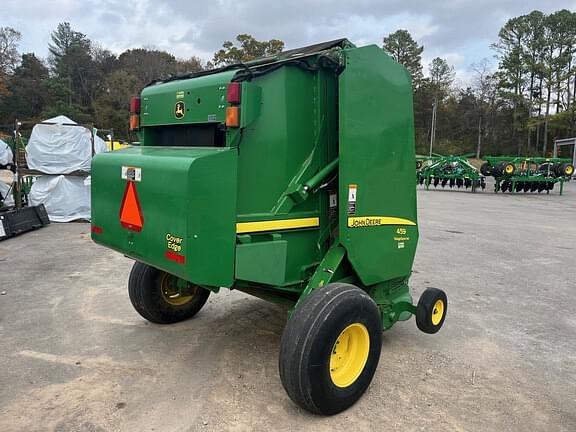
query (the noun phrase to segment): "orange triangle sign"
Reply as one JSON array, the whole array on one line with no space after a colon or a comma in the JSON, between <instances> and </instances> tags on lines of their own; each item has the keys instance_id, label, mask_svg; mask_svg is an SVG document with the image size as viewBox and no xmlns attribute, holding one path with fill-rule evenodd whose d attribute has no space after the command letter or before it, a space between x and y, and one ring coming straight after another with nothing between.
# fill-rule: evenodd
<instances>
[{"instance_id":1,"label":"orange triangle sign","mask_svg":"<svg viewBox=\"0 0 576 432\"><path fill-rule=\"evenodd\" d=\"M144 222L138 197L135 184L134 182L128 180L120 210L120 221L122 226L128 229L139 232L141 231Z\"/></svg>"}]
</instances>

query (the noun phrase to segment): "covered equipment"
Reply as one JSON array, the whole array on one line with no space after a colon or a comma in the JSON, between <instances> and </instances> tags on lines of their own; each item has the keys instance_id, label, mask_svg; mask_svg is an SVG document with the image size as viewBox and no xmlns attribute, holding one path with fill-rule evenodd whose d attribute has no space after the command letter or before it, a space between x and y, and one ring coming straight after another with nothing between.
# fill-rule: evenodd
<instances>
[{"instance_id":1,"label":"covered equipment","mask_svg":"<svg viewBox=\"0 0 576 432\"><path fill-rule=\"evenodd\" d=\"M23 178L18 175L18 158L13 157L21 147L22 138L14 131L14 136L8 138L15 151L7 144L0 139L0 170L9 170L8 183L6 183L0 179L0 241L13 237L18 235L44 226L50 223L44 205L30 206L28 200L28 193L30 189L32 178Z\"/></svg>"},{"instance_id":2,"label":"covered equipment","mask_svg":"<svg viewBox=\"0 0 576 432\"><path fill-rule=\"evenodd\" d=\"M9 168L9 167L13 162L13 154L12 150L8 145L7 143L0 139L0 169Z\"/></svg>"},{"instance_id":3,"label":"covered equipment","mask_svg":"<svg viewBox=\"0 0 576 432\"><path fill-rule=\"evenodd\" d=\"M34 126L28 143L26 147L26 159L28 168L46 174L68 174L80 171L89 173L92 155L107 151L107 144L94 133L65 116L57 116Z\"/></svg>"},{"instance_id":4,"label":"covered equipment","mask_svg":"<svg viewBox=\"0 0 576 432\"><path fill-rule=\"evenodd\" d=\"M68 176L61 175L57 176L38 176L30 188L29 199L31 205L44 205L51 221L56 222L69 222L77 220L90 220L91 215L90 202L90 188L89 179L78 176Z\"/></svg>"}]
</instances>

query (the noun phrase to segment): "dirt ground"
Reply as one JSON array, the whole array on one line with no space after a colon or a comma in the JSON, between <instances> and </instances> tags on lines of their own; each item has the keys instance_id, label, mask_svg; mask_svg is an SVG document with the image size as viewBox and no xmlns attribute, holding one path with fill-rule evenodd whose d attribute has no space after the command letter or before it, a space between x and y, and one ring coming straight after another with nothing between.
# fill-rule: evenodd
<instances>
[{"instance_id":1,"label":"dirt ground","mask_svg":"<svg viewBox=\"0 0 576 432\"><path fill-rule=\"evenodd\" d=\"M88 224L56 224L0 243L0 337L0 432L64 431L69 432L131 431L440 431L576 431L576 320L576 181L566 187L566 195L500 195L454 191L420 191L418 195L421 237L411 284L416 297L428 286L443 288L449 295L448 317L441 332L433 336L420 333L411 319L384 333L380 363L371 387L354 407L330 419L312 415L296 407L285 394L278 376L277 355L286 317L286 310L232 290L211 296L205 308L192 320L167 327L147 323L131 308L126 287L131 261L90 241Z\"/></svg>"}]
</instances>

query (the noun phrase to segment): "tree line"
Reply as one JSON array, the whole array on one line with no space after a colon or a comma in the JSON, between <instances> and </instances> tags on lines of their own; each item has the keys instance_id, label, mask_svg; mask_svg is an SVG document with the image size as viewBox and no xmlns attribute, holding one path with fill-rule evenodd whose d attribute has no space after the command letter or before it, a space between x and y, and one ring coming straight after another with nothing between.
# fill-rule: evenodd
<instances>
[{"instance_id":1,"label":"tree line","mask_svg":"<svg viewBox=\"0 0 576 432\"><path fill-rule=\"evenodd\" d=\"M423 78L421 59L423 48L403 29L384 37L383 49L409 70L413 80L417 152L428 153L430 140L434 138L434 152L446 154L470 154L550 155L554 139L576 136L576 13L564 9L547 15L538 11L509 19L499 32L497 40L492 46L498 66L493 71L489 59L484 59L471 66L472 82L461 88L454 87L454 70L444 59L436 58L430 64L428 77ZM436 105L436 128L432 123L434 105Z\"/></svg>"},{"instance_id":2,"label":"tree line","mask_svg":"<svg viewBox=\"0 0 576 432\"><path fill-rule=\"evenodd\" d=\"M183 73L194 72L277 53L283 50L284 44L281 40L258 41L249 35L237 35L237 46L229 41L224 42L222 49L216 52L210 62L204 64L200 58L194 56L186 59L178 58L168 52L150 48L129 49L117 55L103 48L82 33L73 29L69 23L63 22L52 32L48 58L44 60L32 53L19 54L18 45L22 36L17 30L7 27L0 28L0 125L11 125L16 119L38 121L58 115L65 115L80 123L92 123L101 128L114 130L116 137L129 139L127 108L131 97L138 94L152 80Z\"/></svg>"},{"instance_id":3,"label":"tree line","mask_svg":"<svg viewBox=\"0 0 576 432\"><path fill-rule=\"evenodd\" d=\"M551 154L553 139L576 136L576 13L562 10L548 15L538 11L509 19L497 35L497 40L492 46L497 64L495 68L486 58L471 66L471 80L464 86L455 85L455 70L444 58L434 58L424 75L422 61L423 47L405 30L398 30L384 37L382 48L397 61L405 66L412 75L417 153L429 153L431 140L435 154L520 154L524 155ZM82 123L94 123L98 128L114 129L116 137L128 139L127 108L130 97L139 93L144 86L155 79L182 73L199 71L279 53L284 49L284 42L277 39L259 41L247 34L238 35L235 41L225 41L207 64L197 57L179 58L168 52L150 48L129 49L116 56L64 21L52 32L48 58L43 60L32 53L19 53L18 48L21 36L17 29L0 27L0 124L10 124L15 118L36 121L62 114Z\"/></svg>"}]
</instances>

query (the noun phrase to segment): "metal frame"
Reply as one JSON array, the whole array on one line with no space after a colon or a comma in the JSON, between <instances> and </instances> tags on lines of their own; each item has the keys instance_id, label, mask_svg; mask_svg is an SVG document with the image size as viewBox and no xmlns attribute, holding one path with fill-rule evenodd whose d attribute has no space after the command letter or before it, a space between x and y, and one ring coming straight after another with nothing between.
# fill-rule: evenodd
<instances>
[{"instance_id":1,"label":"metal frame","mask_svg":"<svg viewBox=\"0 0 576 432\"><path fill-rule=\"evenodd\" d=\"M543 189L537 189L538 193L544 192L549 193L556 183L560 184L559 195L563 195L564 187L564 183L570 181L570 177L559 176L552 175L549 167L547 172L542 173L537 169L532 169L531 164L569 162L569 158L560 158L528 157L486 156L481 159L494 166L499 162L510 162L516 167L518 171L512 175L506 175L495 177L495 193L504 192L502 185L508 184L510 186L503 188L512 193L518 193L525 189L516 190L517 184L522 184L539 183L549 186Z\"/></svg>"},{"instance_id":2,"label":"metal frame","mask_svg":"<svg viewBox=\"0 0 576 432\"><path fill-rule=\"evenodd\" d=\"M559 139L555 140L554 144L553 157L556 158L557 156L558 151L558 147L564 146L567 145L573 145L572 158L572 163L575 167L576 165L576 137L572 137L574 138Z\"/></svg>"},{"instance_id":3,"label":"metal frame","mask_svg":"<svg viewBox=\"0 0 576 432\"><path fill-rule=\"evenodd\" d=\"M455 186L459 188L464 186L466 189L471 186L471 190L474 194L479 187L484 190L486 184L484 176L480 174L476 168L467 160L468 155L460 156L447 156L435 155L437 156L422 157L420 156L416 157L417 163L417 183L424 186L427 191L432 183L436 188L440 183L443 187L449 184L451 188ZM446 164L458 168L452 172L447 171L445 168Z\"/></svg>"}]
</instances>

